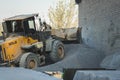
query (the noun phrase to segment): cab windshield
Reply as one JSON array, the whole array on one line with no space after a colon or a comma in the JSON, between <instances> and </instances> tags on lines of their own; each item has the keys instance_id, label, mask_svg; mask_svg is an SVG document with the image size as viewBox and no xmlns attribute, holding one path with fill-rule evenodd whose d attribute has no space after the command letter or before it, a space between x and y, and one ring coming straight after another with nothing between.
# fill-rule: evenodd
<instances>
[{"instance_id":1,"label":"cab windshield","mask_svg":"<svg viewBox=\"0 0 120 80\"><path fill-rule=\"evenodd\" d=\"M24 32L23 25L22 27L22 22L18 20L19 21L6 21L6 24L8 33L13 33Z\"/></svg>"}]
</instances>

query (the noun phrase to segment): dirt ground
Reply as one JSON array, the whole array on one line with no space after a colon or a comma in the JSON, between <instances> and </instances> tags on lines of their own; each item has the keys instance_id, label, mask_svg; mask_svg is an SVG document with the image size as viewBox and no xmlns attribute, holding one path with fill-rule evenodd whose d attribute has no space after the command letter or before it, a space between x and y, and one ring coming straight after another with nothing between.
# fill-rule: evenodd
<instances>
[{"instance_id":1,"label":"dirt ground","mask_svg":"<svg viewBox=\"0 0 120 80\"><path fill-rule=\"evenodd\" d=\"M56 63L45 66L39 67L35 70L40 71L63 71L64 67L65 69L68 68L99 68L100 64L104 57L104 54L102 52L98 51L95 50L90 48L85 45L81 44L65 44L65 51L66 55L64 59L63 60Z\"/></svg>"}]
</instances>

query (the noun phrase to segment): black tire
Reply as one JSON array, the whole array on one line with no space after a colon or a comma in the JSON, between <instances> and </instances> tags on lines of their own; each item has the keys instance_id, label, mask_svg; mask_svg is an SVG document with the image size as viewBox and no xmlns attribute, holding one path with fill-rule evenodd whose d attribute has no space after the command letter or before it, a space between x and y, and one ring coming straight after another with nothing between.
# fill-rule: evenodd
<instances>
[{"instance_id":1,"label":"black tire","mask_svg":"<svg viewBox=\"0 0 120 80\"><path fill-rule=\"evenodd\" d=\"M64 46L62 42L58 40L55 40L53 44L51 54L50 52L50 57L53 62L55 62L59 61L63 59L65 55Z\"/></svg>"},{"instance_id":2,"label":"black tire","mask_svg":"<svg viewBox=\"0 0 120 80\"><path fill-rule=\"evenodd\" d=\"M26 53L22 55L19 62L19 66L22 67L30 69L34 69L38 67L40 62L40 61L37 55L33 53L29 52L31 53Z\"/></svg>"}]
</instances>

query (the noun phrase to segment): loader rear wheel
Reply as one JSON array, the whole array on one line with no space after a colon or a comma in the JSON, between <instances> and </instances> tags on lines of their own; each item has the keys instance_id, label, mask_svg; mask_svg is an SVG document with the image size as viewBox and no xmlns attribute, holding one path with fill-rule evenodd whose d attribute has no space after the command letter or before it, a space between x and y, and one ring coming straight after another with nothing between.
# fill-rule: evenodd
<instances>
[{"instance_id":1,"label":"loader rear wheel","mask_svg":"<svg viewBox=\"0 0 120 80\"><path fill-rule=\"evenodd\" d=\"M55 41L54 41L51 53L50 52L50 57L53 62L55 62L59 61L63 59L65 55L64 46L62 42L57 40Z\"/></svg>"},{"instance_id":2,"label":"loader rear wheel","mask_svg":"<svg viewBox=\"0 0 120 80\"><path fill-rule=\"evenodd\" d=\"M37 68L40 62L40 61L37 55L33 53L26 53L22 55L20 60L19 65L21 67L32 69L33 69Z\"/></svg>"}]
</instances>

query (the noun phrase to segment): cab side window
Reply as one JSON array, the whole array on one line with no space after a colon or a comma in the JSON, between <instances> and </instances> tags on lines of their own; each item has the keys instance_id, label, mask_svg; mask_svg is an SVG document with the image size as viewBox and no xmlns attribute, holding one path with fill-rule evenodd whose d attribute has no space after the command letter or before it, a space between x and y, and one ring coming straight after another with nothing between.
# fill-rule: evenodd
<instances>
[{"instance_id":1,"label":"cab side window","mask_svg":"<svg viewBox=\"0 0 120 80\"><path fill-rule=\"evenodd\" d=\"M33 33L31 34L35 33L35 31L34 20L31 19L29 20L24 21L25 32L28 33Z\"/></svg>"},{"instance_id":2,"label":"cab side window","mask_svg":"<svg viewBox=\"0 0 120 80\"><path fill-rule=\"evenodd\" d=\"M28 21L29 29L35 29L34 25L34 21L32 20L30 20Z\"/></svg>"}]
</instances>

